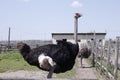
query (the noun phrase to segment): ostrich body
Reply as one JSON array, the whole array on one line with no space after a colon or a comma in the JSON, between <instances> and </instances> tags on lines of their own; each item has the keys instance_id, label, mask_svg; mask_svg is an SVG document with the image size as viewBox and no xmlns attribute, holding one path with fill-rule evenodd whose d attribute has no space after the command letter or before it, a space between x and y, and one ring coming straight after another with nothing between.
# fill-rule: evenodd
<instances>
[{"instance_id":1,"label":"ostrich body","mask_svg":"<svg viewBox=\"0 0 120 80\"><path fill-rule=\"evenodd\" d=\"M85 47L86 48L82 48L79 52L78 57L80 57L81 61L81 67L83 67L82 62L83 58L88 58L91 54L91 50Z\"/></svg>"},{"instance_id":2,"label":"ostrich body","mask_svg":"<svg viewBox=\"0 0 120 80\"><path fill-rule=\"evenodd\" d=\"M78 56L80 59L81 63L81 67L83 67L82 62L83 58L89 58L89 57L91 54L91 50L88 46L87 43L82 43L79 45L81 45Z\"/></svg>"},{"instance_id":3,"label":"ostrich body","mask_svg":"<svg viewBox=\"0 0 120 80\"><path fill-rule=\"evenodd\" d=\"M38 48L31 49L30 46L24 43L18 43L17 46L21 54L26 61L31 65L37 66L39 68L46 71L50 71L49 72L47 76L47 78L52 78L52 74L55 73L62 73L72 69L75 63L75 60L79 50L79 48L78 44L73 44L69 42L63 41L58 41L58 43L56 44L50 44L38 47Z\"/></svg>"}]
</instances>

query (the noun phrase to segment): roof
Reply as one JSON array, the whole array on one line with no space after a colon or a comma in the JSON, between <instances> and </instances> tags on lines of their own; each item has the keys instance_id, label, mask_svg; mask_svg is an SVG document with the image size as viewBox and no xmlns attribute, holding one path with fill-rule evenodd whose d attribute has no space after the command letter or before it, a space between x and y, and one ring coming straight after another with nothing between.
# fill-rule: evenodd
<instances>
[{"instance_id":1,"label":"roof","mask_svg":"<svg viewBox=\"0 0 120 80\"><path fill-rule=\"evenodd\" d=\"M74 35L74 33L52 33L52 38L53 36L54 35ZM94 33L76 33L79 35L94 35ZM95 35L106 35L106 33L95 33Z\"/></svg>"}]
</instances>

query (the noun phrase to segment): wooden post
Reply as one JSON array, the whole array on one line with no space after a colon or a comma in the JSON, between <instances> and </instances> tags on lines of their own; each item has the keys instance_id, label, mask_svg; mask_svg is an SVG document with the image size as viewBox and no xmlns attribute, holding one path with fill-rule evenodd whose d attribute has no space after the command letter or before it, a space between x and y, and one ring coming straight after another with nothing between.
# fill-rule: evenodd
<instances>
[{"instance_id":1,"label":"wooden post","mask_svg":"<svg viewBox=\"0 0 120 80\"><path fill-rule=\"evenodd\" d=\"M78 41L77 32L78 34L78 18L82 16L81 14L77 13L76 13L74 17L75 21L74 19L74 39L76 44Z\"/></svg>"},{"instance_id":2,"label":"wooden post","mask_svg":"<svg viewBox=\"0 0 120 80\"><path fill-rule=\"evenodd\" d=\"M92 59L92 66L95 67L95 59L96 47L96 35L94 30L93 38L94 36L93 41L93 46Z\"/></svg>"},{"instance_id":3,"label":"wooden post","mask_svg":"<svg viewBox=\"0 0 120 80\"><path fill-rule=\"evenodd\" d=\"M120 37L116 37L116 47L115 54L115 58L114 71L114 79L117 80L118 76L118 62L119 50L120 38Z\"/></svg>"},{"instance_id":4,"label":"wooden post","mask_svg":"<svg viewBox=\"0 0 120 80\"><path fill-rule=\"evenodd\" d=\"M99 40L100 44L100 74L102 74L102 63L103 59L102 61L103 57L103 41L101 40Z\"/></svg>"},{"instance_id":5,"label":"wooden post","mask_svg":"<svg viewBox=\"0 0 120 80\"><path fill-rule=\"evenodd\" d=\"M0 44L0 54L2 51L2 44Z\"/></svg>"},{"instance_id":6,"label":"wooden post","mask_svg":"<svg viewBox=\"0 0 120 80\"><path fill-rule=\"evenodd\" d=\"M107 56L107 60L106 73L107 74L106 77L107 78L109 77L108 73L109 75L109 71L108 70L110 65L108 64L110 64L110 60L111 48L111 39L109 39L108 44Z\"/></svg>"}]
</instances>

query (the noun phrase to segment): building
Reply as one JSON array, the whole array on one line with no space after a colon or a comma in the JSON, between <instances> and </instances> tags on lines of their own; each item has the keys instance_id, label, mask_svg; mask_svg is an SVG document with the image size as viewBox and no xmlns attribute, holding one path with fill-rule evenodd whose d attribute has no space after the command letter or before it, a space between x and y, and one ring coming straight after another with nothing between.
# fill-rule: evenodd
<instances>
[{"instance_id":1,"label":"building","mask_svg":"<svg viewBox=\"0 0 120 80\"><path fill-rule=\"evenodd\" d=\"M77 34L78 36L78 42L82 42L93 39L100 40L104 40L106 35L106 33L79 33ZM66 39L66 40L74 43L74 33L52 33L52 40L53 44L56 44L56 41L59 40Z\"/></svg>"}]
</instances>

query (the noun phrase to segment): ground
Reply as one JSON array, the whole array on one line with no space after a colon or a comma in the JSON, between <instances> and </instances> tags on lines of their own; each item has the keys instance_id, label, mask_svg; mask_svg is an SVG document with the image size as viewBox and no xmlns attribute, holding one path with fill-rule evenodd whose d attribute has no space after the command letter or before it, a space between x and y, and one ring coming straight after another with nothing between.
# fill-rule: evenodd
<instances>
[{"instance_id":1,"label":"ground","mask_svg":"<svg viewBox=\"0 0 120 80\"><path fill-rule=\"evenodd\" d=\"M41 79L39 80L43 79L44 80L46 77L46 72L42 71L25 71L21 70L23 71L10 72L0 73L0 78L3 79L16 79L14 80L19 79ZM95 72L95 70L92 66L91 68L91 64L90 66L86 61L87 60L83 60L83 64L84 68L82 68L80 67L80 63L79 59L77 59L78 61L78 65L76 66L77 68L76 74L77 75L73 76L72 80L104 80L102 79L98 76L99 71L98 74L96 70ZM57 74L54 74L53 76L53 80L55 78ZM63 80L62 78L61 80Z\"/></svg>"},{"instance_id":2,"label":"ground","mask_svg":"<svg viewBox=\"0 0 120 80\"><path fill-rule=\"evenodd\" d=\"M82 80L105 80L101 77L103 76L100 76L99 72L96 71L95 67L91 67L93 66L89 64L88 63L86 59L83 59L83 68L81 68L80 62L79 58L78 60L79 64L78 62L79 66L78 64L78 69L76 73L76 78Z\"/></svg>"}]
</instances>

